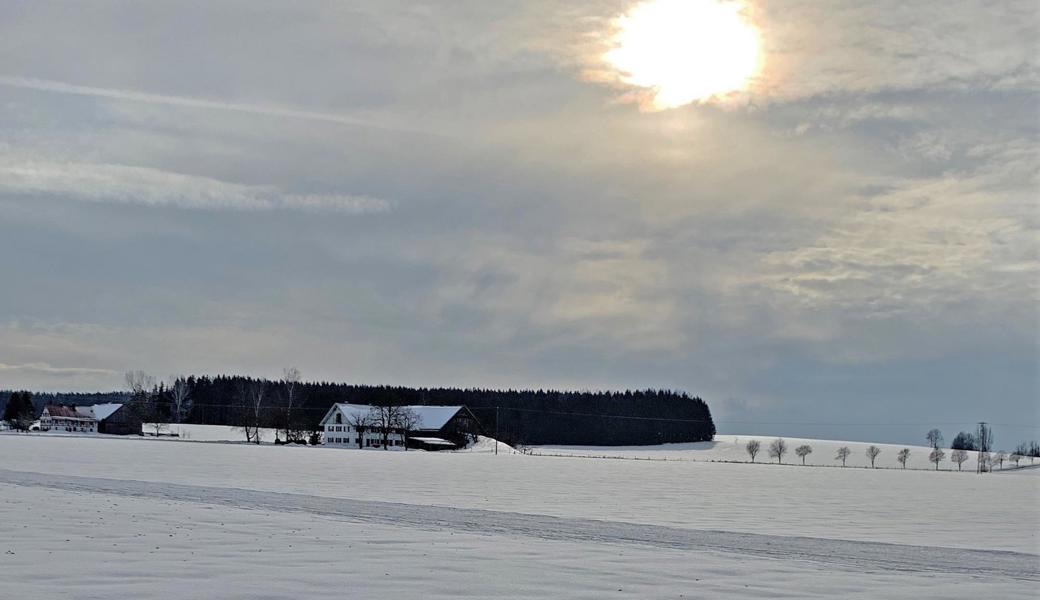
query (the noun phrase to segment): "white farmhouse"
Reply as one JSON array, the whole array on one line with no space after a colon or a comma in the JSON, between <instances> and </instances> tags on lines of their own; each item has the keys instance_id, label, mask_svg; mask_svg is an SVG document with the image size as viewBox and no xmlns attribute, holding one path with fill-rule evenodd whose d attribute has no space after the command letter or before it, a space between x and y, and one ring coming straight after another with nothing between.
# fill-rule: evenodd
<instances>
[{"instance_id":1,"label":"white farmhouse","mask_svg":"<svg viewBox=\"0 0 1040 600\"><path fill-rule=\"evenodd\" d=\"M478 428L476 420L468 409L462 406L406 406L418 419L411 431L395 428L386 433L387 449L402 450L408 445L431 450L455 448L461 445L465 436L476 433ZM359 448L383 448L384 432L372 419L372 406L338 403L332 406L320 422L323 432L324 443L328 445Z\"/></svg>"},{"instance_id":2,"label":"white farmhouse","mask_svg":"<svg viewBox=\"0 0 1040 600\"><path fill-rule=\"evenodd\" d=\"M383 446L383 432L375 426L369 426L371 406L366 405L357 405L345 403L338 403L333 405L322 419L321 424L324 434L324 443L328 445L351 446L362 448L375 448ZM404 432L394 430L387 433L387 449L404 449Z\"/></svg>"}]
</instances>

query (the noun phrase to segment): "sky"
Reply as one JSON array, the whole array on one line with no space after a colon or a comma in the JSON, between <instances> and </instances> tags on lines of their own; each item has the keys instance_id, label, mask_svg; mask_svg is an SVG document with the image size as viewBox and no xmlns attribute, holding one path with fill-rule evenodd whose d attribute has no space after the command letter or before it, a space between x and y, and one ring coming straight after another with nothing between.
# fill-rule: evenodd
<instances>
[{"instance_id":1,"label":"sky","mask_svg":"<svg viewBox=\"0 0 1040 600\"><path fill-rule=\"evenodd\" d=\"M706 399L722 432L917 443L933 425L952 435L982 419L994 423L998 447L1040 437L1040 215L1039 196L1040 9L1033 0L947 2L756 0L730 5L758 34L761 64L741 89L673 106L655 105L654 91L605 59L636 1L351 1L69 2L0 0L0 388L77 391L121 389L125 370L142 369L156 375L235 373L274 377L297 365L305 379L429 386L592 389L661 388L682 390ZM724 40L680 52L672 65L685 79L734 62Z\"/></svg>"}]
</instances>

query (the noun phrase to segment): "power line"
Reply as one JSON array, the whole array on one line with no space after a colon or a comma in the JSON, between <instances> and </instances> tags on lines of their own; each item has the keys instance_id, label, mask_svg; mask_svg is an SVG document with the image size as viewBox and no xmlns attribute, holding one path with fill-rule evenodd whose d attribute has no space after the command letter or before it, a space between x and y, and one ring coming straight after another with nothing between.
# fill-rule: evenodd
<instances>
[{"instance_id":1,"label":"power line","mask_svg":"<svg viewBox=\"0 0 1040 600\"><path fill-rule=\"evenodd\" d=\"M715 420L714 423L737 424L779 425L837 426L858 426L881 427L922 427L945 426L965 426L968 421L954 422L908 423L878 423L856 422L815 422L793 421L755 421L733 420ZM1029 425L1005 423L990 423L995 426L1031 429L1040 429L1040 424Z\"/></svg>"}]
</instances>

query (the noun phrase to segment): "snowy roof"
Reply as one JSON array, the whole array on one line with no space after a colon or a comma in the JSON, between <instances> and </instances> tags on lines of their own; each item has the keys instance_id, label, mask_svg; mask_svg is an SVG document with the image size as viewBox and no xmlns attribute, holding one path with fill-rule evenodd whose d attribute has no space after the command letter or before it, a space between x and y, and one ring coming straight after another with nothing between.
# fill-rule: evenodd
<instances>
[{"instance_id":1,"label":"snowy roof","mask_svg":"<svg viewBox=\"0 0 1040 600\"><path fill-rule=\"evenodd\" d=\"M460 406L406 406L419 417L415 430L440 430L464 407ZM333 405L322 420L321 425L327 424L337 410L343 414L345 420L349 421L359 417L367 416L373 407L368 405L358 405L346 403L338 403Z\"/></svg>"},{"instance_id":2,"label":"snowy roof","mask_svg":"<svg viewBox=\"0 0 1040 600\"><path fill-rule=\"evenodd\" d=\"M427 430L438 430L445 426L463 407L461 406L410 406L409 408L418 415L419 421L416 429Z\"/></svg>"},{"instance_id":3,"label":"snowy roof","mask_svg":"<svg viewBox=\"0 0 1040 600\"><path fill-rule=\"evenodd\" d=\"M95 418L100 421L108 418L123 406L121 403L105 403L103 404L96 404L90 407L92 413Z\"/></svg>"},{"instance_id":4,"label":"snowy roof","mask_svg":"<svg viewBox=\"0 0 1040 600\"><path fill-rule=\"evenodd\" d=\"M326 424L337 410L342 413L345 421L350 421L356 418L367 416L372 407L368 405L357 405L346 403L336 403L330 409L322 420L321 425Z\"/></svg>"},{"instance_id":5,"label":"snowy roof","mask_svg":"<svg viewBox=\"0 0 1040 600\"><path fill-rule=\"evenodd\" d=\"M412 437L411 440L418 441L430 445L456 446L455 444L449 441L445 440L441 438L431 437Z\"/></svg>"}]
</instances>

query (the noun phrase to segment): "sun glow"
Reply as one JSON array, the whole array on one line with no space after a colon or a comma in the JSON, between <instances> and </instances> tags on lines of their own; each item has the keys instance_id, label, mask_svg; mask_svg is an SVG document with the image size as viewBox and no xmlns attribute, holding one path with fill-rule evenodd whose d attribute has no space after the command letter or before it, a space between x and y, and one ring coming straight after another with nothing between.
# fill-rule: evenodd
<instances>
[{"instance_id":1,"label":"sun glow","mask_svg":"<svg viewBox=\"0 0 1040 600\"><path fill-rule=\"evenodd\" d=\"M743 2L718 0L650 0L638 4L615 20L616 32L612 40L614 47L603 56L624 83L646 89L650 96L649 108L661 110L691 103L719 100L746 89L761 69L761 43L759 31L745 18Z\"/></svg>"}]
</instances>

